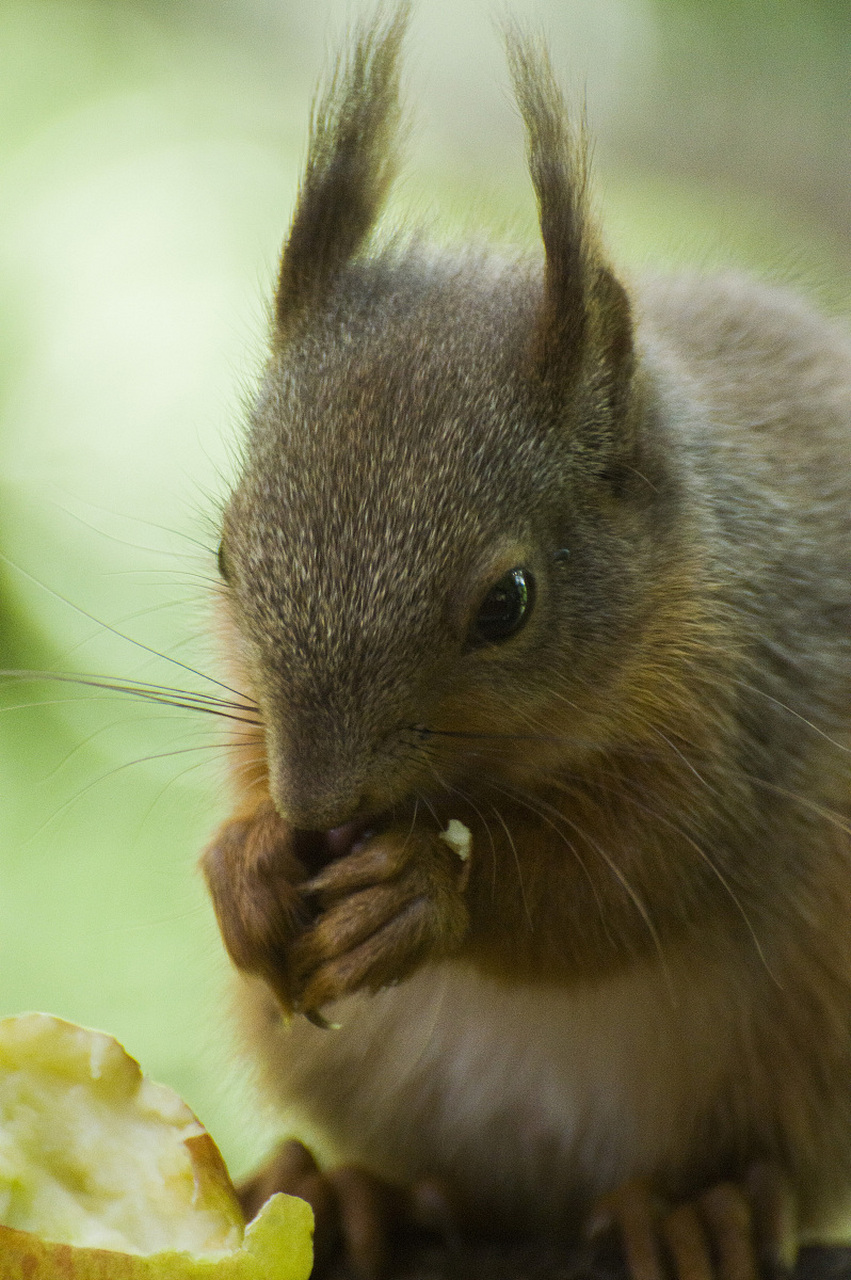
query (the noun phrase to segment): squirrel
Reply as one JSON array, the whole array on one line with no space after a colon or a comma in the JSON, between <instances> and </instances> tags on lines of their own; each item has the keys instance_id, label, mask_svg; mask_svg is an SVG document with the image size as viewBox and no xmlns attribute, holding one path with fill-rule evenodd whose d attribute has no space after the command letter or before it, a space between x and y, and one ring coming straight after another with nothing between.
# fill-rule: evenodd
<instances>
[{"instance_id":1,"label":"squirrel","mask_svg":"<svg viewBox=\"0 0 851 1280\"><path fill-rule=\"evenodd\" d=\"M800 1243L831 1230L851 1201L851 339L792 294L733 274L625 280L610 267L592 211L584 134L571 123L543 42L507 23L506 45L538 209L543 253L439 249L417 235L373 235L396 167L405 8L359 26L313 112L307 161L275 291L270 354L250 422L241 473L222 513L220 629L234 676L256 710L233 743L233 810L201 859L225 946L239 973L239 1017L270 1094L323 1153L324 1172L305 1148L289 1149L252 1188L301 1183L362 1205L382 1188L446 1187L466 1226L583 1240L615 1232L634 1280L785 1275ZM357 1207L349 1217L355 1262L376 1271L381 1248Z\"/></svg>"}]
</instances>

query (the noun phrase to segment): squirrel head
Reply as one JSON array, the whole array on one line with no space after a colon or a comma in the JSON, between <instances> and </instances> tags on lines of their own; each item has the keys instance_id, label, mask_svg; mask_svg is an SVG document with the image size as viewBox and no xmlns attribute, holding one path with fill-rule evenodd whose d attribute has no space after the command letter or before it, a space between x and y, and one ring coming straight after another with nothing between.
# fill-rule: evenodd
<instances>
[{"instance_id":1,"label":"squirrel head","mask_svg":"<svg viewBox=\"0 0 851 1280\"><path fill-rule=\"evenodd\" d=\"M361 31L313 113L309 155L276 291L271 357L253 414L243 470L225 511L220 561L241 669L262 712L271 793L282 815L297 828L327 829L476 775L483 767L510 778L557 767L604 737L647 605L646 585L664 538L672 487L651 432L627 294L604 260L589 211L584 147L572 131L544 51L513 29L506 39L516 96L527 130L530 173L539 208L544 262L474 251L453 254L401 239L366 249L393 174L399 117L398 66L406 14Z\"/></svg>"}]
</instances>

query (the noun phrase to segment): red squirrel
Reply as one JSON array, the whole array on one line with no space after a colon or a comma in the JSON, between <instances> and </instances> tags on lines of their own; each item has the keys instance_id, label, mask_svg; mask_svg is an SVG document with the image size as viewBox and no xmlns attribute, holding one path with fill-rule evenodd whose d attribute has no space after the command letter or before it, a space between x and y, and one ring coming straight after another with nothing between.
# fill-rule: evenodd
<instances>
[{"instance_id":1,"label":"red squirrel","mask_svg":"<svg viewBox=\"0 0 851 1280\"><path fill-rule=\"evenodd\" d=\"M220 554L222 639L235 677L258 711L233 749L234 810L202 858L225 946L241 975L240 1016L270 1095L324 1152L324 1173L301 1148L264 1181L342 1188L334 1170L359 1168L369 1186L413 1187L438 1178L474 1226L577 1238L608 1223L620 1232L634 1280L747 1276L789 1268L799 1242L829 1229L851 1202L851 839L848 826L851 731L851 340L788 293L733 275L626 281L609 266L589 203L587 158L540 42L509 26L505 40L539 213L542 253L438 249L419 236L373 234L396 165L403 10L359 29L313 114L307 162L277 281L269 359L252 415L241 474L224 509Z\"/></svg>"}]
</instances>

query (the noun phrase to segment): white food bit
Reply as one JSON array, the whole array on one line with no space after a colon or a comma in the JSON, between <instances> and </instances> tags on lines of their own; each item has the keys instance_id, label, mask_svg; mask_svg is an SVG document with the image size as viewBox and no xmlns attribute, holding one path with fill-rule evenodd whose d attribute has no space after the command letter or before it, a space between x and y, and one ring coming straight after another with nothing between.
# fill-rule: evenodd
<instances>
[{"instance_id":1,"label":"white food bit","mask_svg":"<svg viewBox=\"0 0 851 1280\"><path fill-rule=\"evenodd\" d=\"M457 855L464 863L470 858L472 836L470 830L457 819L451 819L444 831L440 832L440 837Z\"/></svg>"}]
</instances>

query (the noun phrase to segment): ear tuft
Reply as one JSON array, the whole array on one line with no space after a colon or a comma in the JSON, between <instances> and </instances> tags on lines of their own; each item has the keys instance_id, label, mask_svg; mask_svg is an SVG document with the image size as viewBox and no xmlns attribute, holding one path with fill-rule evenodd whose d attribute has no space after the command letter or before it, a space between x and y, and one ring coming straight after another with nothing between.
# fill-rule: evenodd
<instances>
[{"instance_id":1,"label":"ear tuft","mask_svg":"<svg viewBox=\"0 0 851 1280\"><path fill-rule=\"evenodd\" d=\"M402 3L388 20L380 14L369 24L357 28L347 50L338 61L329 84L312 111L308 155L291 229L282 257L274 308L279 338L284 337L307 311L320 304L324 294L369 235L386 197L396 166L395 138L399 122L399 55L409 16L409 3Z\"/></svg>"},{"instance_id":2,"label":"ear tuft","mask_svg":"<svg viewBox=\"0 0 851 1280\"><path fill-rule=\"evenodd\" d=\"M504 27L505 44L517 102L526 127L529 170L538 205L540 226L545 252L543 302L532 345L532 360L539 377L561 383L575 375L591 348L607 363L607 353L622 372L630 365L632 342L630 313L626 295L605 262L589 205L589 161L584 119L578 128L572 126L544 44L509 21Z\"/></svg>"}]
</instances>

